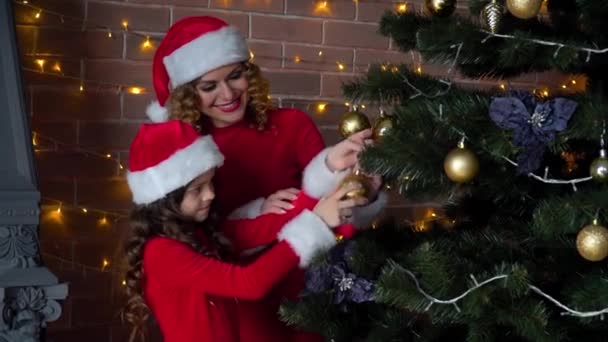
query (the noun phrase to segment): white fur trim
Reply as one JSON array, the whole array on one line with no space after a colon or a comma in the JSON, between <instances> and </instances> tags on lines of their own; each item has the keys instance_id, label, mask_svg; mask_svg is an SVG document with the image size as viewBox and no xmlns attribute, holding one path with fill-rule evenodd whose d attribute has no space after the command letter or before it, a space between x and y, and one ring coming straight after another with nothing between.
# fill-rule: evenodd
<instances>
[{"instance_id":1,"label":"white fur trim","mask_svg":"<svg viewBox=\"0 0 608 342\"><path fill-rule=\"evenodd\" d=\"M317 253L323 251L328 250L336 244L336 239L334 234L327 226L322 219L309 210L305 210L286 224L278 234L278 241L287 241L300 259L299 267L306 267Z\"/></svg>"},{"instance_id":2,"label":"white fur trim","mask_svg":"<svg viewBox=\"0 0 608 342\"><path fill-rule=\"evenodd\" d=\"M169 115L168 110L164 107L161 106L158 101L153 101L147 106L146 110L146 114L151 121L157 123L164 122L168 121Z\"/></svg>"},{"instance_id":3,"label":"white fur trim","mask_svg":"<svg viewBox=\"0 0 608 342\"><path fill-rule=\"evenodd\" d=\"M244 205L234 210L227 218L231 220L248 219L252 219L257 217L261 215L262 209L263 204L266 199L262 197L255 200L251 201Z\"/></svg>"},{"instance_id":4,"label":"white fur trim","mask_svg":"<svg viewBox=\"0 0 608 342\"><path fill-rule=\"evenodd\" d=\"M154 166L141 171L131 172L127 172L127 180L133 196L133 201L137 204L147 204L155 201L163 197L169 193L181 187L186 185L195 178L214 167L222 166L224 158L211 136L205 136L198 139L187 147L176 152L167 159L160 163Z\"/></svg>"},{"instance_id":5,"label":"white fur trim","mask_svg":"<svg viewBox=\"0 0 608 342\"><path fill-rule=\"evenodd\" d=\"M314 198L320 198L332 191L336 189L340 181L345 177L348 172L348 170L333 172L329 169L326 163L326 159L330 148L326 148L311 160L304 170L303 177L303 190L310 196Z\"/></svg>"},{"instance_id":6,"label":"white fur trim","mask_svg":"<svg viewBox=\"0 0 608 342\"><path fill-rule=\"evenodd\" d=\"M205 34L193 40L177 49L169 55L164 57L163 61L171 82L172 87L176 87L192 81L210 71L229 64L245 61L249 59L249 51L245 40L235 27L227 26L220 29Z\"/></svg>"},{"instance_id":7,"label":"white fur trim","mask_svg":"<svg viewBox=\"0 0 608 342\"><path fill-rule=\"evenodd\" d=\"M370 227L373 221L384 208L388 201L388 195L383 191L378 194L378 196L375 201L364 206L353 208L352 224L358 229L366 229Z\"/></svg>"}]
</instances>

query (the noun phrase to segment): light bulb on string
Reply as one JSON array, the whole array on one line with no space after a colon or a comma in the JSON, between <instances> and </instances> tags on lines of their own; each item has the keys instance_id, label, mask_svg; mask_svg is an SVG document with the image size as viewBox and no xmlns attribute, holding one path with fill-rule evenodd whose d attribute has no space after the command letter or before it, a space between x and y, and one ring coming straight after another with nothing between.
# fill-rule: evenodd
<instances>
[{"instance_id":1,"label":"light bulb on string","mask_svg":"<svg viewBox=\"0 0 608 342\"><path fill-rule=\"evenodd\" d=\"M106 216L104 215L99 221L99 225L104 226L108 224L108 221Z\"/></svg>"},{"instance_id":2,"label":"light bulb on string","mask_svg":"<svg viewBox=\"0 0 608 342\"><path fill-rule=\"evenodd\" d=\"M88 213L88 210L85 208L81 208L82 212L84 213Z\"/></svg>"},{"instance_id":3,"label":"light bulb on string","mask_svg":"<svg viewBox=\"0 0 608 342\"><path fill-rule=\"evenodd\" d=\"M41 17L42 11L43 10L39 10L34 16L37 20L38 19Z\"/></svg>"},{"instance_id":4,"label":"light bulb on string","mask_svg":"<svg viewBox=\"0 0 608 342\"><path fill-rule=\"evenodd\" d=\"M297 55L293 57L295 58L293 59L295 63L300 63L301 61L301 57Z\"/></svg>"},{"instance_id":5,"label":"light bulb on string","mask_svg":"<svg viewBox=\"0 0 608 342\"><path fill-rule=\"evenodd\" d=\"M57 72L62 74L61 66L60 66L59 62L56 62L53 67L53 70Z\"/></svg>"},{"instance_id":6,"label":"light bulb on string","mask_svg":"<svg viewBox=\"0 0 608 342\"><path fill-rule=\"evenodd\" d=\"M123 28L125 31L128 30L128 25L129 25L127 20L123 20L121 24Z\"/></svg>"},{"instance_id":7,"label":"light bulb on string","mask_svg":"<svg viewBox=\"0 0 608 342\"><path fill-rule=\"evenodd\" d=\"M401 14L406 13L407 11L407 3L397 4L397 12Z\"/></svg>"},{"instance_id":8,"label":"light bulb on string","mask_svg":"<svg viewBox=\"0 0 608 342\"><path fill-rule=\"evenodd\" d=\"M105 270L110 264L109 260L105 258L103 258L102 263L102 270Z\"/></svg>"},{"instance_id":9,"label":"light bulb on string","mask_svg":"<svg viewBox=\"0 0 608 342\"><path fill-rule=\"evenodd\" d=\"M343 71L345 68L344 64L343 64L340 62L336 62L337 64L338 70Z\"/></svg>"},{"instance_id":10,"label":"light bulb on string","mask_svg":"<svg viewBox=\"0 0 608 342\"><path fill-rule=\"evenodd\" d=\"M40 68L41 72L44 72L44 66L46 62L44 59L37 59L36 62Z\"/></svg>"},{"instance_id":11,"label":"light bulb on string","mask_svg":"<svg viewBox=\"0 0 608 342\"><path fill-rule=\"evenodd\" d=\"M142 49L148 49L152 47L152 43L151 43L149 35L148 37L147 35L143 43L142 44Z\"/></svg>"},{"instance_id":12,"label":"light bulb on string","mask_svg":"<svg viewBox=\"0 0 608 342\"><path fill-rule=\"evenodd\" d=\"M325 111L326 109L327 103L319 103L317 106L317 111L321 113Z\"/></svg>"}]
</instances>

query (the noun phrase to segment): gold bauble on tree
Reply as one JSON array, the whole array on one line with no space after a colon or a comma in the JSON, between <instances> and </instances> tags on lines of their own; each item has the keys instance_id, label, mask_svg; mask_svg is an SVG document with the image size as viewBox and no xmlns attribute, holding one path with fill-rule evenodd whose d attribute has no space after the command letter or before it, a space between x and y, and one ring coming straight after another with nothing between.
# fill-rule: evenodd
<instances>
[{"instance_id":1,"label":"gold bauble on tree","mask_svg":"<svg viewBox=\"0 0 608 342\"><path fill-rule=\"evenodd\" d=\"M451 15L454 11L456 7L456 0L425 0L425 4L427 9L433 16L442 17L446 17Z\"/></svg>"},{"instance_id":2,"label":"gold bauble on tree","mask_svg":"<svg viewBox=\"0 0 608 342\"><path fill-rule=\"evenodd\" d=\"M358 185L359 187L358 189L347 192L344 197L349 199L368 198L371 192L369 181L361 172L357 170L344 178L341 182L340 187L348 186L354 184Z\"/></svg>"},{"instance_id":3,"label":"gold bauble on tree","mask_svg":"<svg viewBox=\"0 0 608 342\"><path fill-rule=\"evenodd\" d=\"M339 125L339 131L343 138L346 138L355 133L362 131L366 129L371 128L370 122L366 115L359 111L358 111L356 107L352 110L342 115Z\"/></svg>"},{"instance_id":4,"label":"gold bauble on tree","mask_svg":"<svg viewBox=\"0 0 608 342\"><path fill-rule=\"evenodd\" d=\"M543 0L507 0L506 5L509 12L514 16L520 19L529 19L533 18L537 16L540 10Z\"/></svg>"},{"instance_id":5,"label":"gold bauble on tree","mask_svg":"<svg viewBox=\"0 0 608 342\"><path fill-rule=\"evenodd\" d=\"M497 0L493 0L484 7L481 12L481 19L484 26L488 28L492 33L497 33L500 29L502 22L504 12L504 8Z\"/></svg>"},{"instance_id":6,"label":"gold bauble on tree","mask_svg":"<svg viewBox=\"0 0 608 342\"><path fill-rule=\"evenodd\" d=\"M593 224L583 227L577 236L576 245L579 254L584 258L590 261L600 261L604 259L608 256L608 229L600 225L598 225L594 222Z\"/></svg>"},{"instance_id":7,"label":"gold bauble on tree","mask_svg":"<svg viewBox=\"0 0 608 342\"><path fill-rule=\"evenodd\" d=\"M459 183L464 183L473 179L477 174L479 170L479 163L475 154L468 149L464 147L464 143L461 141L458 146L458 147L450 151L447 155L444 161L444 170L448 178L453 181Z\"/></svg>"},{"instance_id":8,"label":"gold bauble on tree","mask_svg":"<svg viewBox=\"0 0 608 342\"><path fill-rule=\"evenodd\" d=\"M374 123L373 128L373 140L378 141L388 134L393 128L393 118L385 114L383 110L380 110L380 115Z\"/></svg>"},{"instance_id":9,"label":"gold bauble on tree","mask_svg":"<svg viewBox=\"0 0 608 342\"><path fill-rule=\"evenodd\" d=\"M608 159L606 156L606 150L602 148L600 151L600 155L598 158L594 159L590 166L590 174L592 178L596 181L601 182L608 182Z\"/></svg>"}]
</instances>

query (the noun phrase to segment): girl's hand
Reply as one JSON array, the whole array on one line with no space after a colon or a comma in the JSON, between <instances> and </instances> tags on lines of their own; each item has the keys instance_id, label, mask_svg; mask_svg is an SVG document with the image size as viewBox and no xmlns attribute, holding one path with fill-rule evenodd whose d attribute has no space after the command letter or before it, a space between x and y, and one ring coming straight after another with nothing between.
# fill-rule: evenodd
<instances>
[{"instance_id":1,"label":"girl's hand","mask_svg":"<svg viewBox=\"0 0 608 342\"><path fill-rule=\"evenodd\" d=\"M341 171L354 166L357 164L357 159L358 153L362 151L367 140L371 137L372 132L369 128L360 132L354 134L331 147L326 158L326 165L332 172Z\"/></svg>"},{"instance_id":2,"label":"girl's hand","mask_svg":"<svg viewBox=\"0 0 608 342\"><path fill-rule=\"evenodd\" d=\"M317 215L331 228L336 227L347 222L352 215L352 208L358 206L365 205L368 201L362 198L352 199L343 199L348 192L358 189L360 185L350 184L338 189L332 194L320 200L312 211Z\"/></svg>"},{"instance_id":3,"label":"girl's hand","mask_svg":"<svg viewBox=\"0 0 608 342\"><path fill-rule=\"evenodd\" d=\"M280 190L266 198L262 206L261 214L275 213L276 214L283 214L287 212L287 210L293 209L295 207L290 203L296 199L298 194L300 190L293 188L286 189Z\"/></svg>"}]
</instances>

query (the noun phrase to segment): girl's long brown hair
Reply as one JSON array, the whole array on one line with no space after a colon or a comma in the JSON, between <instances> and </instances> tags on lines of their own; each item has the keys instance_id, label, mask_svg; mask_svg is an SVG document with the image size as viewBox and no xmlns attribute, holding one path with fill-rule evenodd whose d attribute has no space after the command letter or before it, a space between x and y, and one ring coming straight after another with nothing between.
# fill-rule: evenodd
<instances>
[{"instance_id":1,"label":"girl's long brown hair","mask_svg":"<svg viewBox=\"0 0 608 342\"><path fill-rule=\"evenodd\" d=\"M246 67L245 76L249 83L248 92L250 100L247 105L245 116L245 120L260 130L265 129L268 119L268 114L275 107L270 98L270 89L269 82L262 76L260 68L256 65L249 62L243 63ZM167 102L170 115L170 119L178 119L189 123L195 127L200 132L207 131L212 122L200 111L199 100L195 87L196 81L194 81L173 89Z\"/></svg>"},{"instance_id":2,"label":"girl's long brown hair","mask_svg":"<svg viewBox=\"0 0 608 342\"><path fill-rule=\"evenodd\" d=\"M184 243L199 253L221 259L230 247L228 241L215 229L217 220L214 215L201 224L190 221L182 216L179 209L186 187L183 187L172 192L163 198L150 204L133 209L130 216L130 234L125 244L125 249L127 261L126 284L127 302L123 310L123 319L132 325L129 341L145 341L147 334L146 324L150 316L150 308L146 305L143 294L144 271L142 267L143 261L143 253L146 242L154 237L168 237ZM201 229L207 237L210 244L209 246L203 246L194 234L196 229Z\"/></svg>"}]
</instances>

